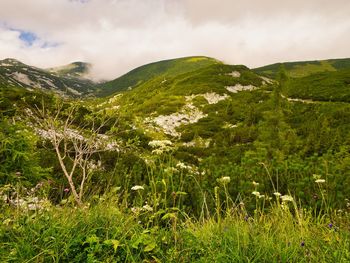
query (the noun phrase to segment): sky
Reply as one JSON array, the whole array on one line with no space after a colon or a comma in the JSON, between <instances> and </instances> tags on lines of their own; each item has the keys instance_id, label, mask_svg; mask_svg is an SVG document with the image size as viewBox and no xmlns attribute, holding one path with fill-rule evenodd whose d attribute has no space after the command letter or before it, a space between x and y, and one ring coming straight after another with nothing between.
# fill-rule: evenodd
<instances>
[{"instance_id":1,"label":"sky","mask_svg":"<svg viewBox=\"0 0 350 263\"><path fill-rule=\"evenodd\" d=\"M27 64L43 68L63 65L76 61L90 62L93 66L92 74L95 79L113 79L136 67L155 61L187 56L201 55L213 57L229 64L243 64L252 68L278 62L350 57L350 0L344 0L177 0L0 0L0 59L15 58Z\"/></svg>"}]
</instances>

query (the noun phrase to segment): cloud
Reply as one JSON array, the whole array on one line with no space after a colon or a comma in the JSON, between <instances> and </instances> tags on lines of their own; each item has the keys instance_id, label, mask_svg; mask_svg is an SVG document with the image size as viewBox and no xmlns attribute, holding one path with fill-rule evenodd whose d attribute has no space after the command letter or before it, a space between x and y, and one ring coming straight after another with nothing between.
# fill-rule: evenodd
<instances>
[{"instance_id":1,"label":"cloud","mask_svg":"<svg viewBox=\"0 0 350 263\"><path fill-rule=\"evenodd\" d=\"M349 57L350 31L350 2L346 0L325 1L321 0L287 0L282 2L275 0L256 1L213 0L74 0L2 0L0 6L0 58L13 57L26 63L40 67L51 67L75 61L87 61L94 65L93 71L95 78L112 79L138 66L158 60L191 55L204 55L214 57L232 64L245 64L252 67L280 61ZM20 31L9 30L13 27Z\"/></svg>"}]
</instances>

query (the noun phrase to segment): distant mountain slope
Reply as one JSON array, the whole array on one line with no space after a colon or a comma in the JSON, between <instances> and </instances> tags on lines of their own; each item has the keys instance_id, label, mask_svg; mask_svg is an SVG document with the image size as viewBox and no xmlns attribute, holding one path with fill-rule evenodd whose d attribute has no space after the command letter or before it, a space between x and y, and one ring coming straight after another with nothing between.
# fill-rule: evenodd
<instances>
[{"instance_id":1,"label":"distant mountain slope","mask_svg":"<svg viewBox=\"0 0 350 263\"><path fill-rule=\"evenodd\" d=\"M309 99L319 101L329 101L350 102L350 69L341 69L337 71L329 71L311 74L311 75L299 78L292 78L287 88L286 93L289 97L294 98Z\"/></svg>"},{"instance_id":2,"label":"distant mountain slope","mask_svg":"<svg viewBox=\"0 0 350 263\"><path fill-rule=\"evenodd\" d=\"M54 73L58 75L63 77L67 77L82 78L89 79L89 73L91 66L91 64L83 62L75 62L62 66L47 69L49 72Z\"/></svg>"},{"instance_id":3,"label":"distant mountain slope","mask_svg":"<svg viewBox=\"0 0 350 263\"><path fill-rule=\"evenodd\" d=\"M217 60L212 58L201 56L195 56L193 57L187 57L167 60L151 63L137 68L114 80L105 83L99 86L97 94L100 96L107 96L117 92L124 91L132 88L141 83L144 83L154 77L165 77L173 76L193 71L215 64L222 64Z\"/></svg>"},{"instance_id":4,"label":"distant mountain slope","mask_svg":"<svg viewBox=\"0 0 350 263\"><path fill-rule=\"evenodd\" d=\"M14 59L5 59L0 61L0 87L21 87L29 90L38 89L56 92L62 94L62 95L79 96L88 94L92 92L95 85L92 81L75 77L61 76L49 72L49 71L24 64Z\"/></svg>"},{"instance_id":5,"label":"distant mountain slope","mask_svg":"<svg viewBox=\"0 0 350 263\"><path fill-rule=\"evenodd\" d=\"M341 59L337 59L319 60L311 61L289 62L277 63L257 68L253 69L254 72L265 75L271 77L275 77L278 72L281 65L283 65L291 77L304 77L314 73L317 73L327 71L335 71L343 69L350 69L350 58L345 58Z\"/></svg>"}]
</instances>

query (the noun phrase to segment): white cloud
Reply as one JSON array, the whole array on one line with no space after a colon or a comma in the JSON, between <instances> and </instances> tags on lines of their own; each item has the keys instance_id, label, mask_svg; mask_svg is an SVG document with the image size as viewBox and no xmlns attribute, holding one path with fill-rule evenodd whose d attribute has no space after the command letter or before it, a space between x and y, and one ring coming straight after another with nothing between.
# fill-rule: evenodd
<instances>
[{"instance_id":1,"label":"white cloud","mask_svg":"<svg viewBox=\"0 0 350 263\"><path fill-rule=\"evenodd\" d=\"M303 1L299 0L278 1L274 0L259 1L209 0L92 0L88 1L74 0L33 0L29 1L15 0L2 0L0 4L0 18L4 25L0 27L0 58L13 57L29 64L41 67L51 67L79 60L93 63L95 76L101 78L114 78L140 65L162 59L193 55L202 55L211 56L233 64L245 64L252 67L280 61L344 57L350 57L348 49L350 42L350 20L347 16L350 12L350 2L346 0L336 0L332 1L316 0ZM26 46L19 38L19 33L8 28L14 28L33 32L40 38L31 46ZM46 45L58 42L59 45Z\"/></svg>"}]
</instances>

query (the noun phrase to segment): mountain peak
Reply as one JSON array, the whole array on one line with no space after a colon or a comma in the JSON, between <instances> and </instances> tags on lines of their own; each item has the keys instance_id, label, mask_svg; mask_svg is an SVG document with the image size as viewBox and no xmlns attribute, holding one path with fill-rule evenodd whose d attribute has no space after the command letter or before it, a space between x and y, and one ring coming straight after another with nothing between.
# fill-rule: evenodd
<instances>
[{"instance_id":1,"label":"mountain peak","mask_svg":"<svg viewBox=\"0 0 350 263\"><path fill-rule=\"evenodd\" d=\"M88 78L89 73L92 65L89 63L78 61L69 64L57 67L55 67L47 69L49 72L54 73L60 76L68 77L81 78Z\"/></svg>"},{"instance_id":2,"label":"mountain peak","mask_svg":"<svg viewBox=\"0 0 350 263\"><path fill-rule=\"evenodd\" d=\"M5 66L18 65L23 65L23 63L16 59L12 58L7 58L3 60L0 60L0 65L4 66L7 65Z\"/></svg>"}]
</instances>

